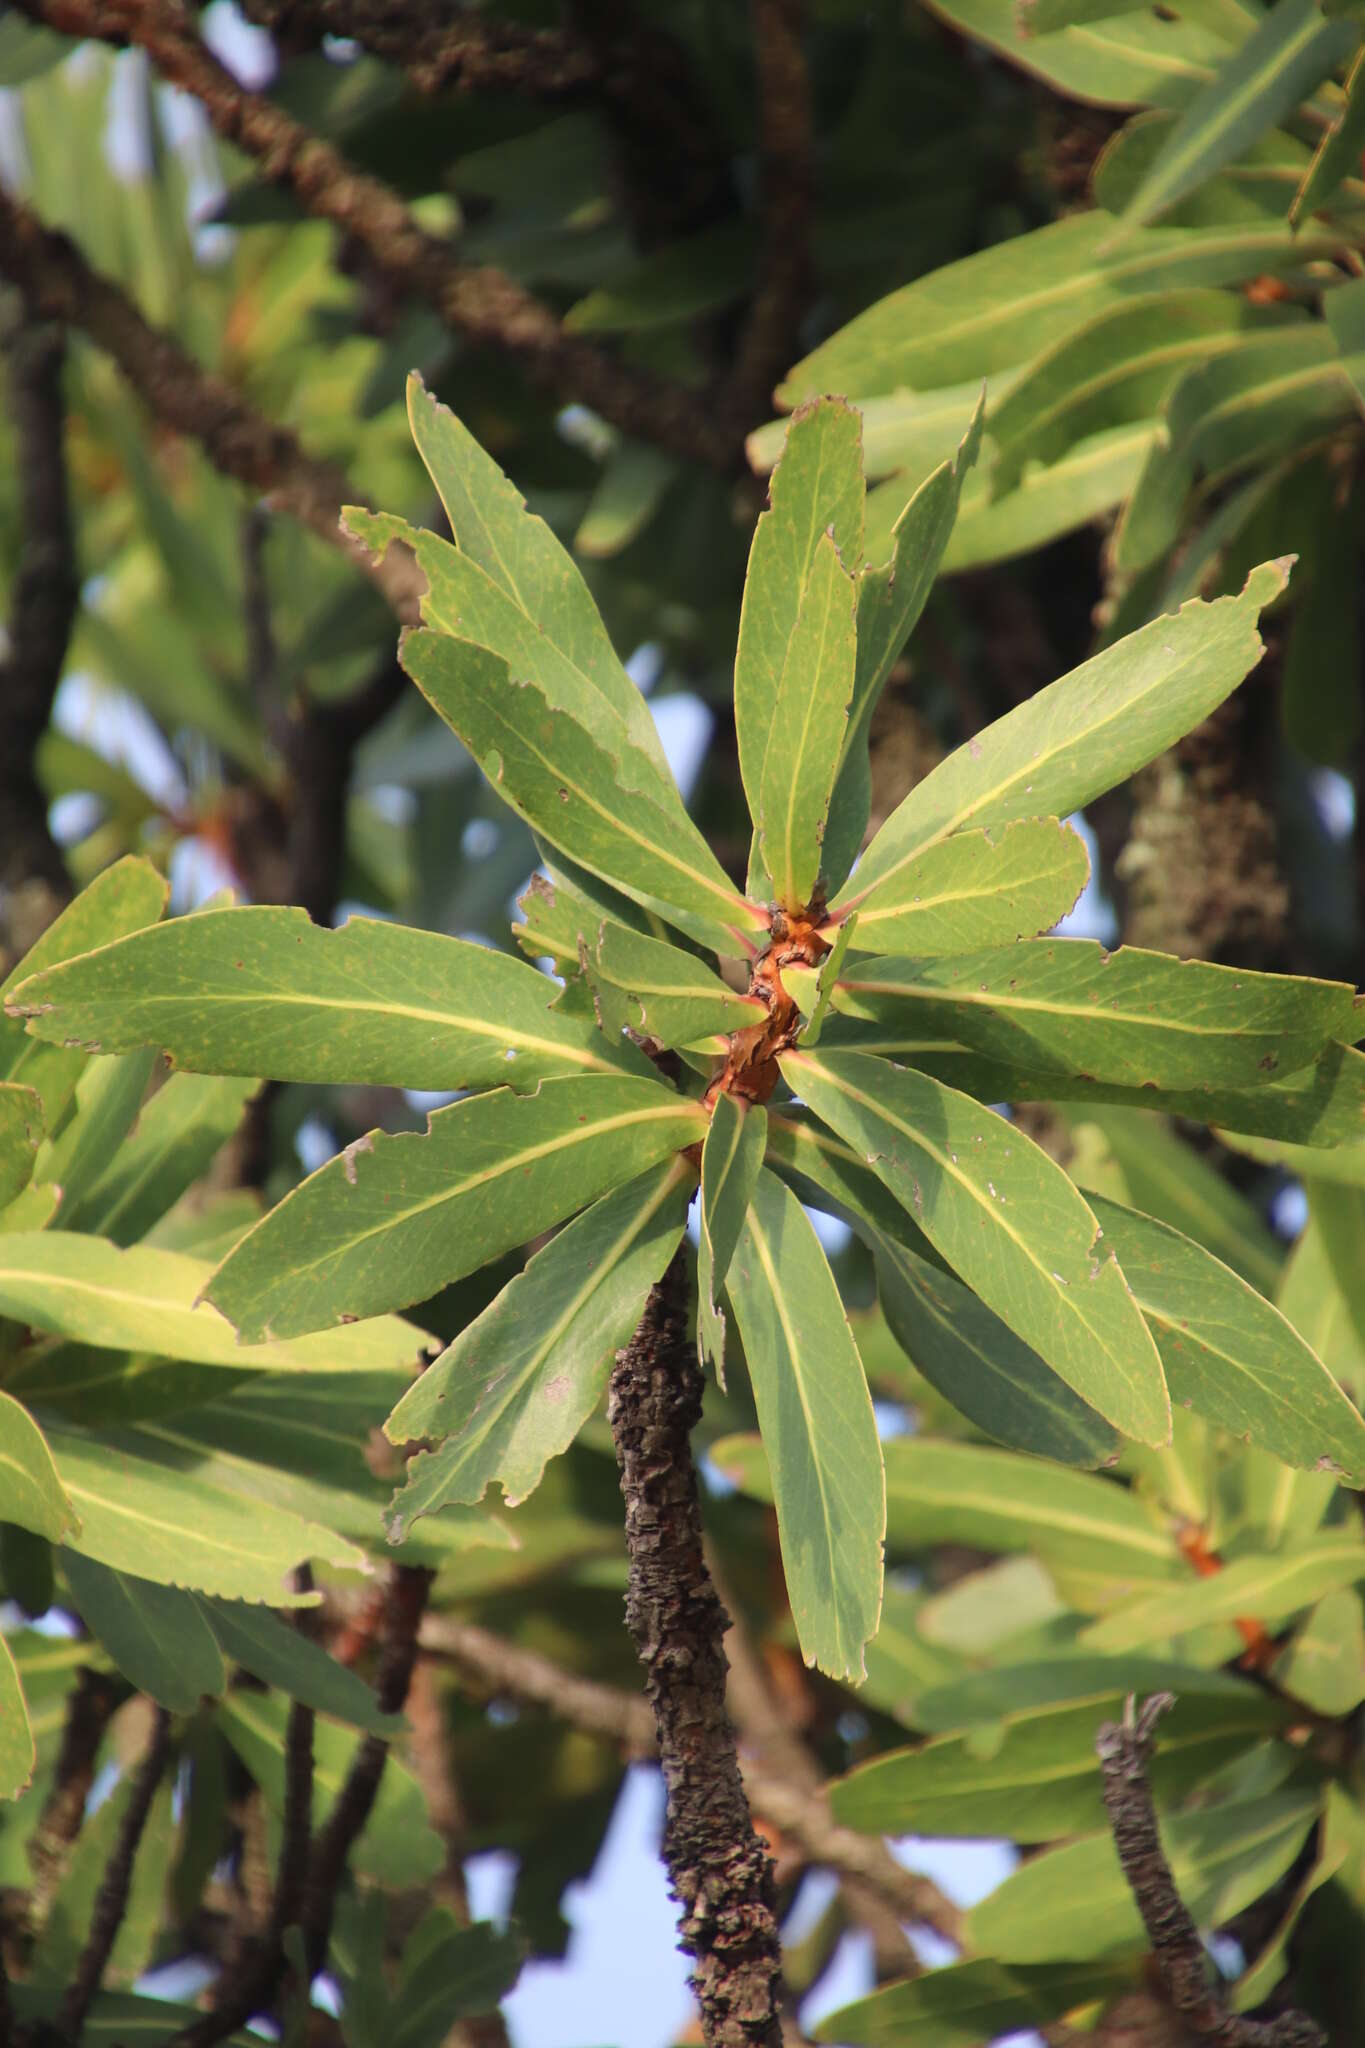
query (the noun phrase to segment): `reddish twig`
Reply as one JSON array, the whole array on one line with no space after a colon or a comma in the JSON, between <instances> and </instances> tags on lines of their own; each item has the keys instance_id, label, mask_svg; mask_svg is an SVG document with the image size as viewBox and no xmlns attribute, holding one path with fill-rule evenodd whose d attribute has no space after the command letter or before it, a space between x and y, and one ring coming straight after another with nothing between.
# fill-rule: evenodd
<instances>
[{"instance_id":1,"label":"reddish twig","mask_svg":"<svg viewBox=\"0 0 1365 2048\"><path fill-rule=\"evenodd\" d=\"M1292 2010L1266 2022L1231 2013L1209 1980L1207 1958L1195 1924L1179 1894L1160 1840L1147 1774L1157 1720L1174 1702L1173 1694L1159 1693L1149 1698L1139 1713L1130 1697L1123 1722L1103 1724L1094 1743L1101 1764L1103 1797L1120 1863L1147 1932L1158 1971L1170 2004L1193 2034L1213 2048L1325 2048L1325 2036L1313 2020Z\"/></svg>"}]
</instances>

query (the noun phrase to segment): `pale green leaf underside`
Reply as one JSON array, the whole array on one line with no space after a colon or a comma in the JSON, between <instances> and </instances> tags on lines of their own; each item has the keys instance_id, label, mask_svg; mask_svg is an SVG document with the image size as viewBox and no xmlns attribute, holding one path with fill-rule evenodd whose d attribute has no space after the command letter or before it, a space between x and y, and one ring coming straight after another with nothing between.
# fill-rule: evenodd
<instances>
[{"instance_id":1,"label":"pale green leaf underside","mask_svg":"<svg viewBox=\"0 0 1365 2048\"><path fill-rule=\"evenodd\" d=\"M1214 1623L1246 1616L1275 1624L1339 1588L1365 1581L1365 1546L1354 1531L1323 1532L1292 1552L1236 1558L1210 1577L1186 1581L1119 1608L1090 1625L1083 1639L1088 1647L1118 1653Z\"/></svg>"},{"instance_id":2,"label":"pale green leaf underside","mask_svg":"<svg viewBox=\"0 0 1365 2048\"><path fill-rule=\"evenodd\" d=\"M702 960L678 947L610 920L599 920L583 936L579 965L593 992L604 1031L614 1040L624 1028L668 1047L688 1046L762 1022L767 1013L761 1002L730 989Z\"/></svg>"},{"instance_id":3,"label":"pale green leaf underside","mask_svg":"<svg viewBox=\"0 0 1365 2048\"><path fill-rule=\"evenodd\" d=\"M772 1480L788 1594L803 1656L830 1675L858 1682L865 1676L864 1645L875 1632L881 1605L885 1498L881 1448L863 1369L834 1280L812 1227L795 1197L773 1175L761 1170L727 1278L728 1295L742 1338Z\"/></svg>"},{"instance_id":4,"label":"pale green leaf underside","mask_svg":"<svg viewBox=\"0 0 1365 2048\"><path fill-rule=\"evenodd\" d=\"M842 917L857 910L856 952L923 957L975 951L988 944L1010 945L1049 929L1073 909L1089 877L1089 858L1080 835L1054 818L1033 817L992 828L957 832L932 844L876 883L863 887L863 868L858 869Z\"/></svg>"},{"instance_id":5,"label":"pale green leaf underside","mask_svg":"<svg viewBox=\"0 0 1365 2048\"><path fill-rule=\"evenodd\" d=\"M32 1775L35 1759L35 1748L22 1686L14 1661L4 1637L0 1635L0 1799L14 1799L24 1791Z\"/></svg>"},{"instance_id":6,"label":"pale green leaf underside","mask_svg":"<svg viewBox=\"0 0 1365 2048\"><path fill-rule=\"evenodd\" d=\"M651 1080L608 1076L545 1081L531 1097L499 1090L432 1113L427 1134L375 1134L357 1142L290 1193L224 1260L206 1293L248 1343L323 1329L427 1298L463 1275L533 1237L655 1161L704 1137L705 1116L700 1107Z\"/></svg>"},{"instance_id":7,"label":"pale green leaf underside","mask_svg":"<svg viewBox=\"0 0 1365 2048\"><path fill-rule=\"evenodd\" d=\"M35 1090L16 1083L0 1083L0 1208L5 1207L23 1191L32 1177L43 1126L43 1103Z\"/></svg>"},{"instance_id":8,"label":"pale green leaf underside","mask_svg":"<svg viewBox=\"0 0 1365 2048\"><path fill-rule=\"evenodd\" d=\"M793 911L809 903L822 862L822 845L847 725L855 675L855 584L828 532L818 538L780 672L755 814L761 858L776 902Z\"/></svg>"},{"instance_id":9,"label":"pale green leaf underside","mask_svg":"<svg viewBox=\"0 0 1365 2048\"><path fill-rule=\"evenodd\" d=\"M78 1515L63 1489L43 1434L26 1409L10 1394L0 1390L0 1519L59 1543L66 1531L76 1525Z\"/></svg>"}]
</instances>

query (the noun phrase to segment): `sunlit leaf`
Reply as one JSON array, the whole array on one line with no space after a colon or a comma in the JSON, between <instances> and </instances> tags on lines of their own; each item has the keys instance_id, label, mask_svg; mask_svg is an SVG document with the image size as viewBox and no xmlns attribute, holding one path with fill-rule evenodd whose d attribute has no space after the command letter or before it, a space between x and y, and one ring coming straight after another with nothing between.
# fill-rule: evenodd
<instances>
[{"instance_id":1,"label":"sunlit leaf","mask_svg":"<svg viewBox=\"0 0 1365 2048\"><path fill-rule=\"evenodd\" d=\"M1046 930L1072 911L1089 877L1089 859L1080 836L1051 817L1018 819L989 830L967 830L939 840L865 891L860 889L844 912L857 915L856 951L925 957L975 951L985 943L1009 946ZM849 974L860 979L857 966Z\"/></svg>"},{"instance_id":2,"label":"sunlit leaf","mask_svg":"<svg viewBox=\"0 0 1365 2048\"><path fill-rule=\"evenodd\" d=\"M0 1504L3 1508L2 1520L59 1543L66 1532L79 1524L71 1499L65 1493L43 1434L28 1412L11 1394L0 1391Z\"/></svg>"},{"instance_id":3,"label":"sunlit leaf","mask_svg":"<svg viewBox=\"0 0 1365 2048\"><path fill-rule=\"evenodd\" d=\"M697 1336L700 1356L711 1361L722 1389L725 1385L725 1318L719 1299L766 1153L767 1111L722 1092L716 1098L702 1153L699 1215Z\"/></svg>"}]
</instances>

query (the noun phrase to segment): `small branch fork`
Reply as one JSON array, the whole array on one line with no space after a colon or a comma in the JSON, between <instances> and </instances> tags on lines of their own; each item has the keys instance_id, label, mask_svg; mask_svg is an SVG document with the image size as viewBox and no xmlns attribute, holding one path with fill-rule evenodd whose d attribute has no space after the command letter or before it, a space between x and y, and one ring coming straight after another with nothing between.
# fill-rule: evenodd
<instances>
[{"instance_id":1,"label":"small branch fork","mask_svg":"<svg viewBox=\"0 0 1365 2048\"><path fill-rule=\"evenodd\" d=\"M1180 1895L1160 1841L1147 1775L1157 1721L1174 1703L1174 1695L1160 1692L1147 1699L1139 1713L1131 1696L1122 1723L1103 1723L1094 1743L1101 1764L1103 1797L1120 1863L1142 1918L1167 1999L1193 2035L1213 2048L1326 2048L1326 2038L1314 2021L1294 2010L1266 2022L1231 2013L1208 1978L1207 1959L1194 1922Z\"/></svg>"}]
</instances>

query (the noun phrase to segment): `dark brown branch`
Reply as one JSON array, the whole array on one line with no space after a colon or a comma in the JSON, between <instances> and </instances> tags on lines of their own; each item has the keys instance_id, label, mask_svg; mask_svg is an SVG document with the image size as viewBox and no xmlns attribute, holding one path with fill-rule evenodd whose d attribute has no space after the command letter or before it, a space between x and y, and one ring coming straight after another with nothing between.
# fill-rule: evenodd
<instances>
[{"instance_id":1,"label":"dark brown branch","mask_svg":"<svg viewBox=\"0 0 1365 2048\"><path fill-rule=\"evenodd\" d=\"M59 2035L78 2042L90 2006L96 1994L126 1912L134 1862L157 1789L164 1774L170 1750L171 1716L167 1709L159 1705L154 1708L153 1734L133 1782L129 1803L94 1902L89 1934L61 2003L56 2022Z\"/></svg>"},{"instance_id":2,"label":"dark brown branch","mask_svg":"<svg viewBox=\"0 0 1365 2048\"><path fill-rule=\"evenodd\" d=\"M810 241L814 204L813 125L810 83L804 48L805 12L803 0L750 0L757 88L760 174L761 268L758 288L739 347L733 382L734 403L739 416L762 418L770 408L772 388L796 355L800 319L810 291Z\"/></svg>"},{"instance_id":3,"label":"dark brown branch","mask_svg":"<svg viewBox=\"0 0 1365 2048\"><path fill-rule=\"evenodd\" d=\"M79 328L112 359L160 423L197 442L217 469L270 500L369 574L404 621L415 621L422 582L405 550L391 548L379 566L339 528L341 506L363 499L334 465L308 456L292 433L261 416L228 385L198 365L172 336L148 322L119 287L93 270L70 239L45 227L30 208L0 192L0 273L16 284L39 314Z\"/></svg>"},{"instance_id":4,"label":"dark brown branch","mask_svg":"<svg viewBox=\"0 0 1365 2048\"><path fill-rule=\"evenodd\" d=\"M24 954L72 893L65 862L48 828L46 797L36 774L36 754L62 671L78 602L78 586L63 443L62 371L66 344L60 326L41 320L20 301L8 310L4 343L17 448L23 536L8 625L8 648L0 667L0 953Z\"/></svg>"},{"instance_id":5,"label":"dark brown branch","mask_svg":"<svg viewBox=\"0 0 1365 2048\"><path fill-rule=\"evenodd\" d=\"M1122 1724L1104 1723L1094 1744L1101 1763L1104 1801L1120 1863L1146 1929L1168 2001L1194 2035L1216 2048L1325 2048L1326 2037L1312 2020L1294 2011L1265 2022L1231 2013L1208 1977L1207 1959L1194 1921L1180 1897L1159 1836L1147 1774L1158 1719L1175 1701L1169 1692L1151 1696L1138 1713L1131 1698Z\"/></svg>"},{"instance_id":6,"label":"dark brown branch","mask_svg":"<svg viewBox=\"0 0 1365 2048\"><path fill-rule=\"evenodd\" d=\"M781 1961L771 1857L754 1831L725 1702L724 1612L706 1570L691 1433L701 1415L703 1378L687 1334L686 1265L680 1252L652 1292L632 1343L619 1354L610 1381L608 1409L625 1499L629 1577L625 1616L645 1671L645 1690L654 1714L667 1799L662 1853L673 1891L681 1905L680 1944L695 1960L694 1983L707 2048L781 2048Z\"/></svg>"},{"instance_id":7,"label":"dark brown branch","mask_svg":"<svg viewBox=\"0 0 1365 2048\"><path fill-rule=\"evenodd\" d=\"M325 34L356 41L370 53L400 65L419 91L432 96L445 91L502 90L551 100L576 93L596 80L600 69L592 53L561 31L488 18L438 0L245 0L244 11L253 22L269 30L284 52L314 48Z\"/></svg>"},{"instance_id":8,"label":"dark brown branch","mask_svg":"<svg viewBox=\"0 0 1365 2048\"><path fill-rule=\"evenodd\" d=\"M740 466L742 450L734 432L702 395L617 358L566 331L552 310L496 268L462 265L448 242L424 229L400 196L383 182L357 170L336 150L266 96L245 90L201 41L183 0L17 0L23 13L65 33L143 47L162 78L198 98L218 134L256 160L267 179L291 191L307 213L331 222L359 245L394 287L426 301L451 330L518 360L531 379L559 399L580 401L626 434L727 472Z\"/></svg>"},{"instance_id":9,"label":"dark brown branch","mask_svg":"<svg viewBox=\"0 0 1365 2048\"><path fill-rule=\"evenodd\" d=\"M40 1927L64 1870L67 1854L79 1833L93 1781L98 1754L120 1693L119 1683L112 1675L83 1666L69 1700L52 1786L27 1851L34 1879L29 1918Z\"/></svg>"}]
</instances>

